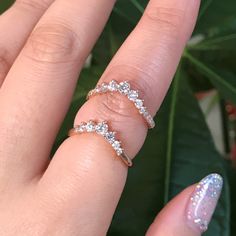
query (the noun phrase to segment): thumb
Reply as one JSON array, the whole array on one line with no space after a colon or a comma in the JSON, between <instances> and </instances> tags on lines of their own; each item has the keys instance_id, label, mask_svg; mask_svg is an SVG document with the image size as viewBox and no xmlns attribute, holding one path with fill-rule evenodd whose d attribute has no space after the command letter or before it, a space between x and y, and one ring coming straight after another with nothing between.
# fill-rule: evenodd
<instances>
[{"instance_id":1,"label":"thumb","mask_svg":"<svg viewBox=\"0 0 236 236\"><path fill-rule=\"evenodd\" d=\"M223 180L221 176L217 174L211 174L204 178L197 184L189 187L182 192L178 195L171 201L167 205L160 213L156 218L150 227L146 235L147 236L174 236L172 235L181 236L199 236L206 231L209 223L215 210L222 188L223 184Z\"/></svg>"}]
</instances>

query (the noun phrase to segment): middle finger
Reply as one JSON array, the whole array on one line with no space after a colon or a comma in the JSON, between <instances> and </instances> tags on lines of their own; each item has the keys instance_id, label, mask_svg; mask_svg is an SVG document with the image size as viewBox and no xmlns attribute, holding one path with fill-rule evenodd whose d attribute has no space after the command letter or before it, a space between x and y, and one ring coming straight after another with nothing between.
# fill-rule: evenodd
<instances>
[{"instance_id":1,"label":"middle finger","mask_svg":"<svg viewBox=\"0 0 236 236\"><path fill-rule=\"evenodd\" d=\"M0 94L0 108L1 112L0 123L0 150L3 166L8 170L8 173L14 172L14 178L20 181L34 177L44 169L50 150L61 123L68 108L71 99L78 75L78 70L80 70L91 49L100 33L111 11L115 0L100 0L99 3L95 0L73 0L69 1L65 0L59 0L54 2L39 22L29 38L25 46L10 71L2 87Z\"/></svg>"},{"instance_id":2,"label":"middle finger","mask_svg":"<svg viewBox=\"0 0 236 236\"><path fill-rule=\"evenodd\" d=\"M43 200L48 200L48 205L60 198L55 207L63 212L62 222L66 221L71 228L84 232L88 235L105 235L110 223L124 186L127 173L127 169L111 146L115 144L115 139L107 137L107 128L99 129L93 125L87 125L78 134L66 140L58 150L44 175L37 186ZM137 26L112 60L106 71L98 83L108 82L114 79L118 82L128 80L134 89L138 89L145 100L145 104L152 115L157 111L165 95L178 63L185 44L193 29L199 6L200 0L151 0L142 18ZM95 123L104 120L108 121L108 131L117 131L116 139L120 140L125 152L129 157L133 158L141 147L146 135L146 125L132 102L117 92L111 93L110 92L92 97L79 111L75 120L76 125L93 119ZM73 214L74 222L70 221ZM82 131L90 129L89 133ZM112 147L119 148L119 144ZM102 134L97 136L95 132Z\"/></svg>"}]
</instances>

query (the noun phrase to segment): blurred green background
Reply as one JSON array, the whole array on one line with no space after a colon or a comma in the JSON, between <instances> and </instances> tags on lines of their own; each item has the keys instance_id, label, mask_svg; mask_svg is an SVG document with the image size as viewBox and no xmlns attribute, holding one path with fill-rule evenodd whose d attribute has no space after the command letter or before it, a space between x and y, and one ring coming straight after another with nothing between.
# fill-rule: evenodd
<instances>
[{"instance_id":1,"label":"blurred green background","mask_svg":"<svg viewBox=\"0 0 236 236\"><path fill-rule=\"evenodd\" d=\"M124 193L118 207L108 234L110 236L143 236L156 215L166 203L170 199L186 187L196 182L209 173L216 172L224 176L225 184L221 199L208 230L204 235L209 236L223 236L236 235L236 227L233 223L236 219L236 191L235 187L236 173L233 167L233 159L230 154L232 146L229 141L231 133L235 131L225 109L229 102L233 108L236 102L236 0L203 0L198 22L192 38L185 51L170 90L156 118L157 127L150 132L145 144L135 161L135 167L130 169L128 180ZM110 19L103 33L93 51L91 65L82 71L73 101L69 112L58 136L54 149L66 138L67 131L71 126L77 110L84 102L87 91L93 87L106 66L122 43L135 26L141 16L148 0L118 0ZM209 106L216 102L221 105L224 139L224 155L220 154L216 148L206 121L206 115L201 110L195 94L203 91L207 92L212 90L216 90L216 95ZM13 1L3 0L0 6L0 13L10 6ZM0 31L0 35L5 33Z\"/></svg>"}]
</instances>

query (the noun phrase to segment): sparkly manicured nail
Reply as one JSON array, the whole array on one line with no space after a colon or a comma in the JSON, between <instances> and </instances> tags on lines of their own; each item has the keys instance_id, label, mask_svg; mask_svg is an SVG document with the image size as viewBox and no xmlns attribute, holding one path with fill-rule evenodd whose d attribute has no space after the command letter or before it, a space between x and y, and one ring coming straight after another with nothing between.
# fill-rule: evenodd
<instances>
[{"instance_id":1,"label":"sparkly manicured nail","mask_svg":"<svg viewBox=\"0 0 236 236\"><path fill-rule=\"evenodd\" d=\"M187 207L187 217L188 225L196 230L200 231L201 232L205 232L207 229L212 216L215 210L218 200L220 196L223 184L223 180L221 176L217 174L210 174L199 182L190 198L190 200Z\"/></svg>"}]
</instances>

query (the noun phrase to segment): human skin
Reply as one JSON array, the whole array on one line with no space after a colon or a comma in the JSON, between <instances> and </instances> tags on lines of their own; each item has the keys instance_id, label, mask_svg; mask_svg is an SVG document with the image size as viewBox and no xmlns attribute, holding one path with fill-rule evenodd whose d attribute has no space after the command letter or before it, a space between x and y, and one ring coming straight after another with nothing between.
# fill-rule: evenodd
<instances>
[{"instance_id":1,"label":"human skin","mask_svg":"<svg viewBox=\"0 0 236 236\"><path fill-rule=\"evenodd\" d=\"M125 184L128 168L119 159L104 138L95 134L76 135L67 139L59 148L51 161L49 161L50 152L57 133L69 107L78 76L84 63L102 30L112 10L115 0L39 0L17 0L11 8L0 16L0 32L4 32L0 37L0 131L0 235L8 236L25 235L93 236L105 235L108 229ZM158 110L166 94L186 43L190 36L195 24L200 4L200 0L150 0L143 17L110 63L99 82L108 82L113 79L118 81L129 80L140 93L150 113L154 116ZM141 148L147 135L147 126L133 105L123 95L107 93L92 98L84 104L75 117L75 125L88 120L108 120L113 130L117 131L127 154L133 159ZM174 235L198 236L202 233L186 223L186 206L196 186L194 184L182 192L163 209L147 232L147 236L169 236Z\"/></svg>"}]
</instances>

